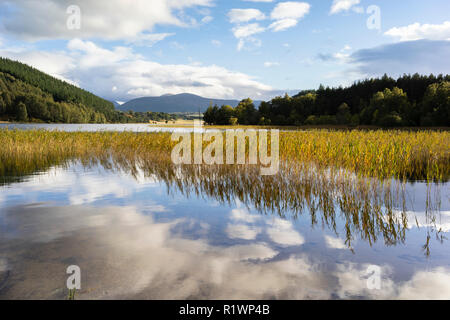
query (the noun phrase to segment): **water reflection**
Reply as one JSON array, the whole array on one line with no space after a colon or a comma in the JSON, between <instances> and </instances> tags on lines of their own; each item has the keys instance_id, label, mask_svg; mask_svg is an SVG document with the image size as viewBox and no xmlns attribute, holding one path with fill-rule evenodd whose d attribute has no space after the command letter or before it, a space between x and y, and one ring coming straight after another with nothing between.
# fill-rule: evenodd
<instances>
[{"instance_id":1,"label":"water reflection","mask_svg":"<svg viewBox=\"0 0 450 320\"><path fill-rule=\"evenodd\" d=\"M169 194L176 192L187 198L193 196L212 199L223 205L232 205L237 200L247 207L251 207L263 214L276 214L282 218L298 219L301 215L309 216L311 226L320 225L331 230L337 235L345 235L344 244L352 250L354 240L359 237L372 245L382 239L386 245L395 245L405 242L405 231L414 224L418 227L426 227L428 233L423 245L426 255L430 254L430 239L432 235L443 242L446 228L442 228L440 211L443 199L448 204L448 194L441 195L441 187L448 191L445 184L421 184L425 195L418 200L408 194L407 187L411 185L399 181L360 177L343 170L315 168L310 164L281 163L279 174L271 176L261 176L258 166L244 165L175 165L168 159L159 155L151 155L146 158L125 156L121 154L112 153L104 156L86 157L80 160L62 159L54 160L64 169L74 163L80 163L84 169L99 167L114 173L125 173L133 177L138 182L143 179L164 183ZM106 184L91 177L82 175L79 179L86 187L83 193L72 192L70 196L70 204L87 204L106 194L113 194L117 197L126 196L134 185L133 181L128 190L121 185ZM256 230L250 230L244 225L228 225L227 231L235 238L254 239L256 235ZM77 185L66 177L67 171L54 175L77 191ZM5 184L12 183L20 178L16 176L3 175ZM279 234L289 237L290 231L279 225ZM26 171L21 168L14 168L9 172ZM303 239L293 237L292 241L301 242ZM46 168L50 166L50 162L41 164ZM425 213L418 219L417 211ZM343 222L339 229L336 220ZM37 167L33 167L35 171L40 172Z\"/></svg>"},{"instance_id":2,"label":"water reflection","mask_svg":"<svg viewBox=\"0 0 450 320\"><path fill-rule=\"evenodd\" d=\"M261 177L257 167L174 166L155 158L136 161L115 155L99 159L67 160L64 165L30 177L23 177L24 181L5 185L0 192L0 299L33 298L65 299L66 266L76 264L81 267L83 278L79 299L137 298L160 299L252 299L427 298L450 298L450 278L448 244L443 237L449 232L450 214L446 185L428 192L425 184L405 185L358 178L348 173L312 170L283 165L279 176ZM382 268L382 290L369 290L367 286L367 267L374 264ZM427 259L421 249L426 241L429 250Z\"/></svg>"},{"instance_id":3,"label":"water reflection","mask_svg":"<svg viewBox=\"0 0 450 320\"><path fill-rule=\"evenodd\" d=\"M276 214L282 218L296 219L301 215L308 215L312 226L321 225L339 234L345 235L345 243L351 250L353 241L358 236L372 245L379 240L383 240L386 245L394 245L405 242L405 232L412 221L411 211L421 208L425 211L424 219L432 234L443 240L442 230L437 222L442 203L440 191L442 184L427 184L425 190L426 198L418 202L412 199L406 190L407 184L396 181L383 181L373 178L358 177L346 171L329 169L325 170L314 168L310 165L283 163L280 167L280 173L273 176L261 176L257 166L175 166L165 161L145 160L138 163L112 157L99 161L103 166L111 170L127 172L134 176L140 171L145 175L165 183L169 193L175 190L187 197L192 196L212 198L223 204L233 204L237 199L248 207L252 207L263 214ZM253 234L241 226L230 231L237 233L245 233L248 238ZM337 227L337 218L345 223L340 231ZM429 242L427 241L423 250L429 255ZM416 225L420 226L416 218ZM288 234L287 229L282 232Z\"/></svg>"},{"instance_id":4,"label":"water reflection","mask_svg":"<svg viewBox=\"0 0 450 320\"><path fill-rule=\"evenodd\" d=\"M1 248L3 259L13 269L6 284L0 292L0 298L36 298L53 299L64 298L64 291L61 287L66 278L65 269L68 264L78 264L83 272L83 286L78 298L88 299L129 298L162 299L316 299L351 298L450 298L450 273L444 268L416 272L408 281L396 283L390 278L392 271L390 266L383 265L382 290L368 290L367 285L367 263L350 262L346 261L334 262L323 254L304 251L284 257L280 249L267 242L260 241L228 245L211 245L205 238L191 239L185 237L175 230L187 223L183 218L158 223L151 215L143 214L133 207L110 207L98 208L87 206L46 207L37 205L10 208L6 213L7 229L2 235ZM287 246L301 246L300 235L286 236L278 231L293 228L289 221L276 219L267 231L274 242Z\"/></svg>"}]
</instances>

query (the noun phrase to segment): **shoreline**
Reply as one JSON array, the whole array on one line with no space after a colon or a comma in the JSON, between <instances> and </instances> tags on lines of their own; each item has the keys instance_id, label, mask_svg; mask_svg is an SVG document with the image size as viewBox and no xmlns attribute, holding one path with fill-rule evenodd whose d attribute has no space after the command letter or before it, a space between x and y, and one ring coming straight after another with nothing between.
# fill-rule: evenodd
<instances>
[{"instance_id":1,"label":"shoreline","mask_svg":"<svg viewBox=\"0 0 450 320\"><path fill-rule=\"evenodd\" d=\"M261 129L268 129L291 130L359 130L363 131L378 130L385 130L426 131L450 131L450 127L389 127L367 126L359 126L351 127L353 126L333 125L328 125L292 126L278 126L266 125L268 126L260 125L202 125L202 129L252 129L256 130ZM194 126L191 124L187 125L181 124L149 124L153 127L176 128L191 128Z\"/></svg>"},{"instance_id":2,"label":"shoreline","mask_svg":"<svg viewBox=\"0 0 450 320\"><path fill-rule=\"evenodd\" d=\"M261 129L271 130L269 129L290 130L294 131L297 130L351 130L372 131L380 130L387 131L391 130L406 131L450 131L450 127L389 127L367 126L357 126L355 127L339 125L293 126L275 126L269 125L265 126L261 125L206 125L202 124L203 129L252 129L256 130ZM32 125L34 124L57 125L132 125L147 125L150 127L173 128L192 128L194 127L193 123L166 124L166 123L157 124L145 123L107 123L103 124L89 123L52 123L30 122L12 122L0 120L0 124L9 124L13 125L22 124Z\"/></svg>"}]
</instances>

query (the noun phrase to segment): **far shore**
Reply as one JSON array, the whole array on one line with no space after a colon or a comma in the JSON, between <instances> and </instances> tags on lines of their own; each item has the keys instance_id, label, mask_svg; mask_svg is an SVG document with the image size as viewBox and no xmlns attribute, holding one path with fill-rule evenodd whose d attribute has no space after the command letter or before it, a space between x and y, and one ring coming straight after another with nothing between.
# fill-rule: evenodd
<instances>
[{"instance_id":1,"label":"far shore","mask_svg":"<svg viewBox=\"0 0 450 320\"><path fill-rule=\"evenodd\" d=\"M202 123L203 129L252 129L256 130L261 129L297 130L312 130L316 129L337 130L393 130L416 131L450 131L450 127L391 127L363 126L328 125L281 126L269 125L209 125ZM169 121L168 123L160 121L153 121L149 123L122 123L125 124L130 124L148 125L152 127L177 128L190 128L194 127L194 120L177 120L175 121ZM56 123L34 122L13 122L0 120L0 124L59 124L63 125L66 123ZM109 123L112 124L123 124L121 123Z\"/></svg>"},{"instance_id":2,"label":"far shore","mask_svg":"<svg viewBox=\"0 0 450 320\"><path fill-rule=\"evenodd\" d=\"M208 125L203 123L202 125L204 129L268 129L291 130L309 130L318 129L341 130L404 130L423 131L427 130L440 131L450 131L450 127L383 127L362 125L360 126L332 125L314 125L292 126L261 125ZM155 126L169 128L179 128L194 127L194 120L183 120L183 122L168 122L170 123L159 122L155 124L150 124L150 126Z\"/></svg>"}]
</instances>

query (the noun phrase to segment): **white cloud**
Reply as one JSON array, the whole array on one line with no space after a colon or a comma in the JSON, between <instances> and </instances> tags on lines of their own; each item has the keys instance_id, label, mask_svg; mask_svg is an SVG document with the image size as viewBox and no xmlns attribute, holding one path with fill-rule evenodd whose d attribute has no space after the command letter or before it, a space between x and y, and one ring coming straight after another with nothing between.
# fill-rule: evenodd
<instances>
[{"instance_id":1,"label":"white cloud","mask_svg":"<svg viewBox=\"0 0 450 320\"><path fill-rule=\"evenodd\" d=\"M348 11L354 6L358 5L360 2L360 0L334 0L332 6L330 10L330 14L336 14L343 11ZM360 11L360 8L358 8L356 12Z\"/></svg>"},{"instance_id":2,"label":"white cloud","mask_svg":"<svg viewBox=\"0 0 450 320\"><path fill-rule=\"evenodd\" d=\"M244 49L250 50L255 49L261 47L262 43L262 41L256 38L250 37L249 38L245 38L239 39L237 50L240 51Z\"/></svg>"},{"instance_id":3,"label":"white cloud","mask_svg":"<svg viewBox=\"0 0 450 320\"><path fill-rule=\"evenodd\" d=\"M298 21L294 19L282 19L284 20L280 20L276 21L269 26L269 28L273 30L275 32L283 31L288 29L292 27L295 27L298 23Z\"/></svg>"},{"instance_id":4,"label":"white cloud","mask_svg":"<svg viewBox=\"0 0 450 320\"><path fill-rule=\"evenodd\" d=\"M133 52L130 48L122 47L116 47L110 50L103 48L92 42L77 39L69 42L66 51L48 52L30 49L19 52L10 52L7 47L0 48L0 55L24 62L52 75L75 82L81 87L91 91L105 98L122 101L141 96L157 96L169 93L175 94L187 92L204 96L223 98L235 98L254 97L261 93L269 93L273 88L257 81L251 76L214 65L204 66L184 64L161 64L147 59ZM116 85L117 89L113 94L111 88Z\"/></svg>"},{"instance_id":5,"label":"white cloud","mask_svg":"<svg viewBox=\"0 0 450 320\"><path fill-rule=\"evenodd\" d=\"M206 16L202 18L201 21L203 24L206 24L212 21L213 21L214 18L211 16Z\"/></svg>"},{"instance_id":6,"label":"white cloud","mask_svg":"<svg viewBox=\"0 0 450 320\"><path fill-rule=\"evenodd\" d=\"M277 62L272 62L268 61L264 63L264 66L268 68L271 67L278 66L281 64Z\"/></svg>"},{"instance_id":7,"label":"white cloud","mask_svg":"<svg viewBox=\"0 0 450 320\"><path fill-rule=\"evenodd\" d=\"M281 218L275 218L273 222L270 223L270 227L267 229L267 233L271 239L273 241L278 244L285 246L298 246L302 245L305 241L301 234L294 229L292 224L290 221L279 219Z\"/></svg>"},{"instance_id":8,"label":"white cloud","mask_svg":"<svg viewBox=\"0 0 450 320\"><path fill-rule=\"evenodd\" d=\"M88 177L84 177L78 181L83 188L75 188L69 196L69 200L71 205L81 205L91 203L103 198L108 195L112 195L117 198L124 198L129 195L130 192L127 186L113 183L106 184L98 179Z\"/></svg>"},{"instance_id":9,"label":"white cloud","mask_svg":"<svg viewBox=\"0 0 450 320\"><path fill-rule=\"evenodd\" d=\"M412 211L407 211L406 214L408 222L407 226L409 229L417 227L418 228L433 228L439 231L439 230L446 233L450 232L450 211L440 211L439 219L436 221L431 221L426 212ZM402 219L402 211L395 211L394 216L398 219Z\"/></svg>"},{"instance_id":10,"label":"white cloud","mask_svg":"<svg viewBox=\"0 0 450 320\"><path fill-rule=\"evenodd\" d=\"M252 47L256 48L261 46L261 41L251 36L270 30L274 32L284 31L297 25L299 20L308 14L311 6L305 2L282 2L277 4L270 14L270 18L275 21L271 23L268 27L262 27L259 23L248 23L250 21L255 20L263 20L267 18L260 10L254 9L232 9L228 14L231 23L237 24L232 30L235 37L239 40L237 50L240 51L246 47ZM241 23L247 23L246 25L241 25Z\"/></svg>"},{"instance_id":11,"label":"white cloud","mask_svg":"<svg viewBox=\"0 0 450 320\"><path fill-rule=\"evenodd\" d=\"M253 24L249 24L241 26L237 26L232 29L234 36L239 39L240 38L245 38L255 34L260 33L265 31L265 28L261 27L258 23L251 23Z\"/></svg>"},{"instance_id":12,"label":"white cloud","mask_svg":"<svg viewBox=\"0 0 450 320\"><path fill-rule=\"evenodd\" d=\"M303 2L282 2L278 3L271 13L271 17L273 20L292 19L300 19L309 13L310 9L310 4Z\"/></svg>"},{"instance_id":13,"label":"white cloud","mask_svg":"<svg viewBox=\"0 0 450 320\"><path fill-rule=\"evenodd\" d=\"M310 4L303 2L281 2L275 7L271 13L271 19L276 21L272 23L269 27L272 31L277 32L286 30L293 27L297 25L299 20L309 13L310 9Z\"/></svg>"},{"instance_id":14,"label":"white cloud","mask_svg":"<svg viewBox=\"0 0 450 320\"><path fill-rule=\"evenodd\" d=\"M251 2L257 2L266 3L270 3L274 1L272 0L244 0L242 1Z\"/></svg>"},{"instance_id":15,"label":"white cloud","mask_svg":"<svg viewBox=\"0 0 450 320\"><path fill-rule=\"evenodd\" d=\"M337 62L338 61L340 63L344 63L348 62L350 55L349 53L339 52L333 55Z\"/></svg>"},{"instance_id":16,"label":"white cloud","mask_svg":"<svg viewBox=\"0 0 450 320\"><path fill-rule=\"evenodd\" d=\"M225 230L229 238L234 239L254 240L261 230L257 228L242 224L229 224Z\"/></svg>"},{"instance_id":17,"label":"white cloud","mask_svg":"<svg viewBox=\"0 0 450 320\"><path fill-rule=\"evenodd\" d=\"M416 23L403 27L395 27L385 32L385 35L397 38L401 41L411 41L424 39L431 40L450 40L450 21L447 21L441 24L424 24Z\"/></svg>"},{"instance_id":18,"label":"white cloud","mask_svg":"<svg viewBox=\"0 0 450 320\"><path fill-rule=\"evenodd\" d=\"M256 48L261 46L261 41L251 36L256 34L264 32L265 28L260 26L258 23L251 23L253 24L241 25L235 26L232 30L234 35L239 41L237 46L237 50L240 51L247 45L251 45Z\"/></svg>"},{"instance_id":19,"label":"white cloud","mask_svg":"<svg viewBox=\"0 0 450 320\"><path fill-rule=\"evenodd\" d=\"M347 247L342 239L333 237L326 235L325 236L325 241L328 248L335 249L346 249L349 247Z\"/></svg>"},{"instance_id":20,"label":"white cloud","mask_svg":"<svg viewBox=\"0 0 450 320\"><path fill-rule=\"evenodd\" d=\"M129 59L137 58L138 56L134 55L131 48L127 47L116 47L112 50L105 49L98 46L94 43L89 41L84 41L79 39L76 39L69 41L67 47L72 53L77 54L81 54L83 55L82 59L78 62L80 64L78 66L82 68L94 68L98 66L107 65L113 65L121 61Z\"/></svg>"},{"instance_id":21,"label":"white cloud","mask_svg":"<svg viewBox=\"0 0 450 320\"><path fill-rule=\"evenodd\" d=\"M270 259L277 255L278 252L269 247L267 244L261 243L255 243L257 244L243 245L237 245L227 248L223 250L223 255L231 258L235 261L243 261L251 259L255 259L262 260Z\"/></svg>"},{"instance_id":22,"label":"white cloud","mask_svg":"<svg viewBox=\"0 0 450 320\"><path fill-rule=\"evenodd\" d=\"M139 34L134 37L129 37L124 41L128 44L132 44L138 46L146 46L151 47L157 43L158 42L162 41L168 37L176 35L173 33L153 33L145 34L147 33L142 33L140 34Z\"/></svg>"},{"instance_id":23,"label":"white cloud","mask_svg":"<svg viewBox=\"0 0 450 320\"><path fill-rule=\"evenodd\" d=\"M351 52L350 54L351 47L347 45L345 47L338 52L337 52L333 54L320 53L318 56L319 59L325 62L331 62L341 64L345 64L350 62Z\"/></svg>"},{"instance_id":24,"label":"white cloud","mask_svg":"<svg viewBox=\"0 0 450 320\"><path fill-rule=\"evenodd\" d=\"M349 262L345 262L341 264L338 264L335 272L334 273L338 281L336 293L339 298L344 299L356 299L362 297L370 297L370 299L394 299L395 291L398 288L390 276L393 271L389 265L379 265L381 279L380 283L381 287L380 290L372 290L368 288L368 268L372 265L366 264L360 264Z\"/></svg>"},{"instance_id":25,"label":"white cloud","mask_svg":"<svg viewBox=\"0 0 450 320\"><path fill-rule=\"evenodd\" d=\"M430 271L420 271L413 275L412 279L408 281L400 287L398 299L409 300L448 300L450 297L450 277L449 270L444 268L437 268Z\"/></svg>"},{"instance_id":26,"label":"white cloud","mask_svg":"<svg viewBox=\"0 0 450 320\"><path fill-rule=\"evenodd\" d=\"M266 19L266 17L260 10L256 9L233 9L229 11L228 16L231 23L239 23L248 22L252 20L262 20Z\"/></svg>"},{"instance_id":27,"label":"white cloud","mask_svg":"<svg viewBox=\"0 0 450 320\"><path fill-rule=\"evenodd\" d=\"M258 215L251 214L246 210L245 209L237 208L238 209L233 209L231 212L231 219L235 221L239 221L248 223L252 223L260 219L262 217Z\"/></svg>"},{"instance_id":28,"label":"white cloud","mask_svg":"<svg viewBox=\"0 0 450 320\"><path fill-rule=\"evenodd\" d=\"M17 0L12 3L5 0L0 0L0 6L9 7L13 6L16 10L7 10L11 13L2 21L3 31L16 36L30 40L50 39L97 38L112 40L133 38L145 32L151 31L155 25L171 25L184 27L196 24L196 20L185 13L186 9L196 7L205 7L212 6L214 0L134 0L132 6L128 1L116 0L109 0L107 6L98 1L84 0L78 0L77 4L81 10L81 28L77 30L68 30L67 25L67 20L69 16L66 12L68 6L66 1L52 0L31 1L25 0Z\"/></svg>"}]
</instances>

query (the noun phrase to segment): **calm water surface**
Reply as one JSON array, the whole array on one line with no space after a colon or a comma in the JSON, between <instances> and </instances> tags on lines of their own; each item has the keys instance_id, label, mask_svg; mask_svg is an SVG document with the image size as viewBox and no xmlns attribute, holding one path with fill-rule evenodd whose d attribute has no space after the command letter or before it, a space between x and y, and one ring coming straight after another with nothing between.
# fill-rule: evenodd
<instances>
[{"instance_id":1,"label":"calm water surface","mask_svg":"<svg viewBox=\"0 0 450 320\"><path fill-rule=\"evenodd\" d=\"M9 129L33 130L37 129L46 130L55 130L69 132L74 132L79 131L86 132L109 131L114 131L121 132L123 131L136 132L204 132L206 127L193 129L192 126L181 127L173 127L167 126L167 127L142 123L143 124L55 124L23 123L0 123L0 129L10 128ZM222 131L225 129L218 129L216 128L212 129L208 128L208 131ZM291 129L281 130L279 131L296 131ZM235 129L238 130L246 130L244 129Z\"/></svg>"},{"instance_id":2,"label":"calm water surface","mask_svg":"<svg viewBox=\"0 0 450 320\"><path fill-rule=\"evenodd\" d=\"M28 123L24 124L16 123L0 123L0 129L6 128L13 129L30 130L34 129L51 130L55 130L69 132L81 131L86 132L109 131L113 131L146 132L191 132L195 129L191 127L184 127L178 128L164 127L147 124L46 124ZM196 129L196 131L201 131L200 129Z\"/></svg>"},{"instance_id":3,"label":"calm water surface","mask_svg":"<svg viewBox=\"0 0 450 320\"><path fill-rule=\"evenodd\" d=\"M450 298L450 248L448 240L450 228L450 210L448 185L442 185L436 197L441 203L441 211L436 217L435 223L431 223L425 214L426 186L418 182L407 186L408 199L415 211L408 211L404 242L389 246L380 238L372 244L355 233L351 251L345 242L344 231L346 227L341 216L336 216L336 232L320 222L312 226L311 213L306 211L295 218L287 210L282 218L276 213L261 213L237 200L225 204L204 193L189 193L138 171L133 176L129 173L106 170L99 166L87 168L76 163L64 168L55 168L0 187L0 299L63 299L67 296L66 281L66 268L71 265L81 266L82 288L77 294L76 299L124 299L133 298L156 299L307 299ZM377 266L381 273L380 289L369 289L370 266ZM430 255L426 256L423 247L428 238ZM436 239L435 228L440 229L442 238Z\"/></svg>"}]
</instances>

